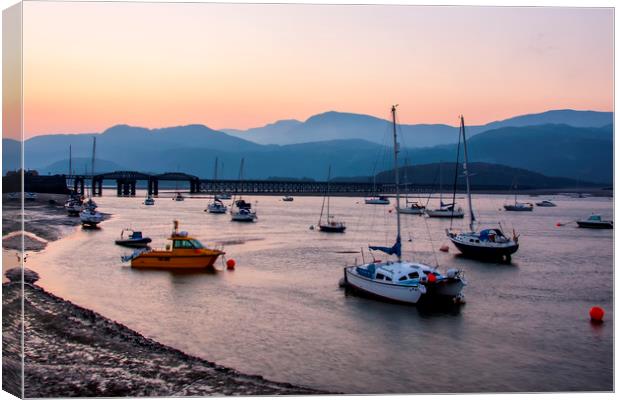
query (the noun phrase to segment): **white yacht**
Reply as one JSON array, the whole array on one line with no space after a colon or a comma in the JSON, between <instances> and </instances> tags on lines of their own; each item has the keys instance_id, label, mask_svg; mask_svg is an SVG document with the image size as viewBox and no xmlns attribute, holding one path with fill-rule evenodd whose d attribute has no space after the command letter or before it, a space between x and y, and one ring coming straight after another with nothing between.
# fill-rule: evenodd
<instances>
[{"instance_id":1,"label":"white yacht","mask_svg":"<svg viewBox=\"0 0 620 400\"><path fill-rule=\"evenodd\" d=\"M455 269L449 269L445 275L438 272L437 268L417 262L401 260L401 229L400 212L396 213L397 222L396 243L391 247L369 246L370 250L377 250L397 257L397 261L373 262L348 267L344 268L344 281L346 286L376 298L386 300L412 304L416 304L424 300L434 302L444 298L455 301L462 299L462 290L466 284L461 272ZM392 106L394 148L394 165L396 189L396 207L400 210L399 178L398 169L398 148L396 128L396 106Z\"/></svg>"}]
</instances>

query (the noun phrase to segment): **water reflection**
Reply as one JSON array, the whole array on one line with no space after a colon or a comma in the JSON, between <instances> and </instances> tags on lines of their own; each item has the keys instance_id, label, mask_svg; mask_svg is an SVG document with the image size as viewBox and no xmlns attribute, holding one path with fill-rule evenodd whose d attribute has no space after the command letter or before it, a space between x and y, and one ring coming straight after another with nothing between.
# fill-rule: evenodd
<instances>
[{"instance_id":1,"label":"water reflection","mask_svg":"<svg viewBox=\"0 0 620 400\"><path fill-rule=\"evenodd\" d=\"M258 223L232 224L229 216L204 213L206 199L187 199L183 202L159 201L152 207L141 205L141 195L135 198L102 197L98 202L101 210L113 214L97 231L77 230L64 240L51 243L46 251L28 260L41 276L41 284L61 296L99 312L168 345L251 374L260 374L271 379L350 393L460 392L481 391L611 390L613 329L592 327L584 317L594 301L606 309L606 321L613 321L613 232L584 231L572 226L556 227L556 221L575 219L593 212L611 216L612 202L606 199L553 199L559 207L512 214L496 211L504 201L504 196L475 196L481 221L501 221L505 226L518 228L521 247L509 264L483 263L450 253L433 252L446 242L445 229L449 222L414 216L403 216L403 233L413 242L405 242L403 258L463 270L469 283L464 291L467 305L437 309L384 303L348 294L338 286L345 265L350 265L370 243L380 245L393 243L395 222L389 207L369 206L350 198L332 198L333 212L347 222L347 233L331 235L307 229L317 220L322 199L298 196L293 203L282 204L279 197L260 197ZM183 229L207 245L225 245L226 256L237 260L236 270L228 271L220 264L217 273L135 270L121 264L120 257L132 251L113 244L122 228L133 227L153 239L153 248L162 247L171 230L172 219L179 219Z\"/></svg>"}]
</instances>

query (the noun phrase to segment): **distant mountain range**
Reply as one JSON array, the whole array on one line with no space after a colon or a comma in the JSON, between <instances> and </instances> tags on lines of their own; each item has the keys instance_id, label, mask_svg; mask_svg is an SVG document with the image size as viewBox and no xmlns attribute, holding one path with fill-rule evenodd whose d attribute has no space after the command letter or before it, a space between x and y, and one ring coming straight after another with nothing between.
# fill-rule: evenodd
<instances>
[{"instance_id":1,"label":"distant mountain range","mask_svg":"<svg viewBox=\"0 0 620 400\"><path fill-rule=\"evenodd\" d=\"M183 171L205 178L213 177L215 157L219 159L219 178L237 179L241 157L245 158L244 177L262 179L272 176L304 177L325 180L328 165L332 164L333 176L369 176L390 169L392 156L388 140L369 140L365 122L389 136L390 122L373 117L338 113L327 113L310 118L307 122L285 121L257 130L279 131L281 135L290 135L294 132L310 135L317 126L322 126L321 131L335 136L339 130L331 126L344 126L351 115L355 122L336 139L284 145L264 145L240 138L247 133L237 133L233 136L201 125L192 125L158 129L150 129L118 125L98 134L65 135L61 134L38 136L25 141L25 166L43 173L68 173L69 144L72 146L74 172L83 173L85 165L89 170L93 136L97 138L96 158L96 172L124 169L151 172ZM577 181L611 184L613 174L613 130L611 113L583 111L560 110L518 117L485 125L490 128L482 132L480 127L467 127L470 161L498 164L525 169L549 176L564 177ZM426 164L442 161L447 165L455 161L458 129L444 125L411 125L401 144L402 148L401 159L403 163ZM3 138L3 174L17 165L18 142ZM423 130L432 128L444 133L426 135L426 140L430 147L414 146L411 141ZM430 145L431 139L436 136L447 143Z\"/></svg>"},{"instance_id":2,"label":"distant mountain range","mask_svg":"<svg viewBox=\"0 0 620 400\"><path fill-rule=\"evenodd\" d=\"M304 122L293 120L283 120L262 127L245 130L222 129L222 131L234 136L262 144L275 144L282 145L342 139L361 139L380 144L385 144L391 132L391 123L386 120L367 115L331 111L313 116ZM500 121L491 122L485 125L474 125L468 127L468 132L472 136L485 131L505 127L517 127L547 124L564 124L576 127L600 127L606 125L613 124L613 113L609 112L562 110L553 110L546 112L519 116ZM458 135L458 127L441 124L417 124L413 125L399 124L403 146L414 148L456 143Z\"/></svg>"}]
</instances>

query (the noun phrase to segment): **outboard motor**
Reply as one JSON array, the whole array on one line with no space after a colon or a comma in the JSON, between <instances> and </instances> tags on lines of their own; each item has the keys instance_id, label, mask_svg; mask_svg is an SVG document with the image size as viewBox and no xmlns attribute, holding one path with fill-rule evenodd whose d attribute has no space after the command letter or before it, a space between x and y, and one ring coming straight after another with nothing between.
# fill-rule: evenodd
<instances>
[{"instance_id":1,"label":"outboard motor","mask_svg":"<svg viewBox=\"0 0 620 400\"><path fill-rule=\"evenodd\" d=\"M454 269L448 269L446 273L447 278L452 279L454 279L458 277L459 271L460 270Z\"/></svg>"}]
</instances>

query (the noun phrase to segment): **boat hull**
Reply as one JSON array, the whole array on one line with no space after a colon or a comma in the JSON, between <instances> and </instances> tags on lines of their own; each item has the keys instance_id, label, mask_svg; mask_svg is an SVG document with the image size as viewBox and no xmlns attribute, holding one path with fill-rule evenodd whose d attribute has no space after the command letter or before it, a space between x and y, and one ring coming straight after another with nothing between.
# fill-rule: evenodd
<instances>
[{"instance_id":1,"label":"boat hull","mask_svg":"<svg viewBox=\"0 0 620 400\"><path fill-rule=\"evenodd\" d=\"M591 221L576 221L576 222L580 228L599 229L613 229L613 223L610 221L593 222Z\"/></svg>"},{"instance_id":2,"label":"boat hull","mask_svg":"<svg viewBox=\"0 0 620 400\"><path fill-rule=\"evenodd\" d=\"M387 200L382 200L366 199L365 202L365 204L374 205L389 205L391 201Z\"/></svg>"},{"instance_id":3,"label":"boat hull","mask_svg":"<svg viewBox=\"0 0 620 400\"><path fill-rule=\"evenodd\" d=\"M208 269L213 268L214 264L220 255L225 253L216 250L212 250L207 253L179 255L172 255L166 252L156 251L143 253L131 260L131 268L158 269L180 269L184 270L193 269Z\"/></svg>"},{"instance_id":4,"label":"boat hull","mask_svg":"<svg viewBox=\"0 0 620 400\"><path fill-rule=\"evenodd\" d=\"M348 287L364 295L375 298L379 300L410 304L417 304L422 296L427 291L423 285L411 286L398 285L378 282L372 280L361 276L352 271L356 267L347 267L345 270L345 282Z\"/></svg>"},{"instance_id":5,"label":"boat hull","mask_svg":"<svg viewBox=\"0 0 620 400\"><path fill-rule=\"evenodd\" d=\"M417 215L422 215L425 213L425 209L423 208L399 208L399 212L400 214Z\"/></svg>"},{"instance_id":6,"label":"boat hull","mask_svg":"<svg viewBox=\"0 0 620 400\"><path fill-rule=\"evenodd\" d=\"M135 248L139 248L148 247L149 243L151 242L151 238L142 238L144 239L136 240L128 240L122 239L114 241L116 245L127 247Z\"/></svg>"},{"instance_id":7,"label":"boat hull","mask_svg":"<svg viewBox=\"0 0 620 400\"><path fill-rule=\"evenodd\" d=\"M455 211L435 210L426 210L425 212L428 217L435 218L464 218L464 212L460 211Z\"/></svg>"},{"instance_id":8,"label":"boat hull","mask_svg":"<svg viewBox=\"0 0 620 400\"><path fill-rule=\"evenodd\" d=\"M252 214L232 214L231 216L231 220L237 222L253 222L257 219L256 215Z\"/></svg>"},{"instance_id":9,"label":"boat hull","mask_svg":"<svg viewBox=\"0 0 620 400\"><path fill-rule=\"evenodd\" d=\"M469 244L461 241L454 237L448 237L451 241L460 252L464 255L471 258L493 260L508 258L517 251L519 247L518 242L512 245L500 246L495 246L480 244Z\"/></svg>"},{"instance_id":10,"label":"boat hull","mask_svg":"<svg viewBox=\"0 0 620 400\"><path fill-rule=\"evenodd\" d=\"M508 205L504 205L504 209L507 211L513 211L520 212L529 211L533 211L533 207L529 206L520 206Z\"/></svg>"},{"instance_id":11,"label":"boat hull","mask_svg":"<svg viewBox=\"0 0 620 400\"><path fill-rule=\"evenodd\" d=\"M323 225L319 225L319 230L323 232L334 233L344 233L347 227L343 226L339 226Z\"/></svg>"}]
</instances>

